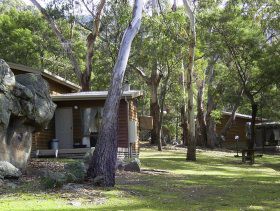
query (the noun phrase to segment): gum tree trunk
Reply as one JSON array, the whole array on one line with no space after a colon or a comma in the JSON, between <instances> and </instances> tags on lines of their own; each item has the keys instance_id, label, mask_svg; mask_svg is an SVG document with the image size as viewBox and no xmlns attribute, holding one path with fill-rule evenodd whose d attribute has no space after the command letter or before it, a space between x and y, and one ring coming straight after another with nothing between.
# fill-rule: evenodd
<instances>
[{"instance_id":1,"label":"gum tree trunk","mask_svg":"<svg viewBox=\"0 0 280 211\"><path fill-rule=\"evenodd\" d=\"M135 0L133 12L133 18L128 27L125 31L123 36L118 55L117 61L114 67L111 82L111 84L104 108L101 128L100 132L94 153L89 165L88 175L94 179L94 183L101 186L112 187L115 185L115 168L117 156L117 121L118 117L119 103L121 98L122 88L122 84L130 52L132 42L140 27L141 23L143 3L143 0Z\"/></svg>"},{"instance_id":2,"label":"gum tree trunk","mask_svg":"<svg viewBox=\"0 0 280 211\"><path fill-rule=\"evenodd\" d=\"M187 0L183 0L183 2L187 16L189 17L190 23L190 35L189 51L188 58L187 77L187 82L188 104L188 118L189 136L188 145L187 156L186 160L191 161L196 161L196 149L195 128L194 112L193 93L193 85L192 80L194 65L194 61L196 40L195 21L195 17L194 12L191 8L191 3Z\"/></svg>"},{"instance_id":3,"label":"gum tree trunk","mask_svg":"<svg viewBox=\"0 0 280 211\"><path fill-rule=\"evenodd\" d=\"M213 110L216 108L216 105L214 101L213 88L213 83L215 75L215 71L214 66L215 62L218 60L218 56L216 55L214 55L209 62L209 67L208 65L206 76L207 74L207 83L208 89L207 98L206 119L206 127L207 139L206 146L210 148L214 148L217 142L216 131L216 125L215 121L211 115Z\"/></svg>"},{"instance_id":4,"label":"gum tree trunk","mask_svg":"<svg viewBox=\"0 0 280 211\"><path fill-rule=\"evenodd\" d=\"M186 94L185 81L185 77L184 70L183 70L181 74L182 81L183 97L182 105L180 109L181 114L181 118L182 136L182 141L184 146L187 146L188 136L188 121L186 107ZM184 69L184 63L182 65L183 68L181 69Z\"/></svg>"},{"instance_id":5,"label":"gum tree trunk","mask_svg":"<svg viewBox=\"0 0 280 211\"><path fill-rule=\"evenodd\" d=\"M198 145L203 146L205 146L207 142L207 135L206 122L204 110L204 97L205 83L205 79L203 79L198 85L197 104L197 119L199 127L197 131L198 131L197 137Z\"/></svg>"},{"instance_id":6,"label":"gum tree trunk","mask_svg":"<svg viewBox=\"0 0 280 211\"><path fill-rule=\"evenodd\" d=\"M152 73L150 80L151 99L150 108L150 113L153 118L153 128L151 132L151 144L156 145L158 145L158 150L161 151L161 132L160 113L160 108L158 96L158 91L161 78L159 71L154 67L155 68Z\"/></svg>"}]
</instances>

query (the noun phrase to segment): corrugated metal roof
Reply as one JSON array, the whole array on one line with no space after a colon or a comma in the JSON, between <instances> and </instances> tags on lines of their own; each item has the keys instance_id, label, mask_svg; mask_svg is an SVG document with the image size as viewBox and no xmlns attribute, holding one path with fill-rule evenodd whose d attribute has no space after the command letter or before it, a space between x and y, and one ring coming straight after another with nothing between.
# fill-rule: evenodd
<instances>
[{"instance_id":1,"label":"corrugated metal roof","mask_svg":"<svg viewBox=\"0 0 280 211\"><path fill-rule=\"evenodd\" d=\"M108 94L108 91L91 91L87 92L83 92L71 93L56 95L52 96L53 101L60 101L79 100L91 100L106 99ZM136 90L132 90L128 91L124 91L122 94L122 98L124 98L126 97L130 99L138 97L142 95L143 94L142 91Z\"/></svg>"},{"instance_id":2,"label":"corrugated metal roof","mask_svg":"<svg viewBox=\"0 0 280 211\"><path fill-rule=\"evenodd\" d=\"M280 122L263 122L265 123L260 123L256 124L256 127L259 128L265 127L268 128L280 128Z\"/></svg>"}]
</instances>

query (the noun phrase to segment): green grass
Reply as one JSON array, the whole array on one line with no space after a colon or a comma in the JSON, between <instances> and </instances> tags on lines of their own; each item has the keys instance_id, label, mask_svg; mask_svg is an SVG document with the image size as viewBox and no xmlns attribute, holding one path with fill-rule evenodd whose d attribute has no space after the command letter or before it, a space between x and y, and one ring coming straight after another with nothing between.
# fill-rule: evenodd
<instances>
[{"instance_id":1,"label":"green grass","mask_svg":"<svg viewBox=\"0 0 280 211\"><path fill-rule=\"evenodd\" d=\"M113 189L97 189L102 197L106 197L106 203L99 205L87 203L82 197L77 199L83 203L79 210L180 210L280 210L280 156L273 156L265 155L264 157L256 159L256 164L252 166L245 164L241 164L241 158L234 158L233 154L213 151L199 151L197 155L198 162L185 162L185 152L182 150L171 150L160 152L150 149L142 149L141 155L142 168L147 169L162 170L168 172L159 172L147 171L147 173L122 173L117 175L117 186ZM54 191L47 194L38 189L37 191L33 188L34 182L22 185L19 189L0 195L0 210L76 210L79 208L68 205L67 199L61 197L61 193Z\"/></svg>"}]
</instances>

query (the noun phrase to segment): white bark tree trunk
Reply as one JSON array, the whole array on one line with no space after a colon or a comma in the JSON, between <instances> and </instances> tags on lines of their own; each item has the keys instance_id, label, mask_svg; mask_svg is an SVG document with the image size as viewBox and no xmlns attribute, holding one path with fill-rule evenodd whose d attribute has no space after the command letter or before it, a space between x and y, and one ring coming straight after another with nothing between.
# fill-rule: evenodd
<instances>
[{"instance_id":1,"label":"white bark tree trunk","mask_svg":"<svg viewBox=\"0 0 280 211\"><path fill-rule=\"evenodd\" d=\"M215 56L214 55L208 66L207 75L207 84L208 88L207 99L206 120L207 132L207 141L206 146L210 148L214 148L217 142L216 133L216 125L215 121L211 115L212 111L216 108L216 105L214 101L213 90L213 82L215 75L214 62L216 61L217 57Z\"/></svg>"},{"instance_id":2,"label":"white bark tree trunk","mask_svg":"<svg viewBox=\"0 0 280 211\"><path fill-rule=\"evenodd\" d=\"M130 52L132 42L138 31L140 27L141 23L143 4L143 0L135 0L133 14L133 18L128 27L125 31L123 37L118 55L117 61L114 67L111 82L111 84L104 108L101 128L98 140L90 165L88 172L91 177L94 178L96 185L98 185L110 187L115 185L115 168L117 156L117 123L118 117L119 103L121 98L122 88L122 84Z\"/></svg>"},{"instance_id":3,"label":"white bark tree trunk","mask_svg":"<svg viewBox=\"0 0 280 211\"><path fill-rule=\"evenodd\" d=\"M193 93L193 85L192 80L194 65L195 48L196 42L195 18L195 16L194 12L191 7L191 4L189 0L183 0L183 5L184 3L185 10L190 22L190 36L189 51L188 58L187 77L187 81L188 103L188 117L189 137L187 155L187 160L191 161L195 161L196 159L196 149L195 128L194 112Z\"/></svg>"}]
</instances>

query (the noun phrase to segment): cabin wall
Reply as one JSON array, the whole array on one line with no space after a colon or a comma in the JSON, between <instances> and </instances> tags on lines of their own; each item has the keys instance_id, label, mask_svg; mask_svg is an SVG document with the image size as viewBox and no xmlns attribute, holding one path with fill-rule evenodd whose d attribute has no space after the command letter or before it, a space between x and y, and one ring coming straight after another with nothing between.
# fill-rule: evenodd
<instances>
[{"instance_id":1,"label":"cabin wall","mask_svg":"<svg viewBox=\"0 0 280 211\"><path fill-rule=\"evenodd\" d=\"M129 104L129 118L130 120L137 121L137 132L138 138L136 142L132 144L132 153L138 155L139 155L140 148L139 139L139 124L137 112L137 100L135 99L136 100L131 100Z\"/></svg>"},{"instance_id":2,"label":"cabin wall","mask_svg":"<svg viewBox=\"0 0 280 211\"><path fill-rule=\"evenodd\" d=\"M74 143L77 142L81 143L82 142L81 117L81 110L82 108L93 107L100 107L104 106L105 100L95 100L91 101L74 101L54 102L56 103L58 108L67 107L72 107L73 109L73 135ZM118 147L124 148L128 148L128 134L127 103L123 100L121 100L120 105L119 111L118 126L118 133L117 137L118 143ZM39 149L44 149L48 146L48 142L53 138L55 138L55 130L54 127L50 133L50 129L39 133L35 138L36 141L33 145L34 148ZM78 106L78 109L75 109L74 106ZM39 140L38 139L43 137L43 139ZM134 117L135 119L135 113L134 115L133 113Z\"/></svg>"},{"instance_id":3,"label":"cabin wall","mask_svg":"<svg viewBox=\"0 0 280 211\"><path fill-rule=\"evenodd\" d=\"M235 121L233 122L232 126L228 132L225 138L225 140L222 144L223 149L224 148L231 149L235 149L236 147L236 145L235 136L239 136L239 140L238 147L244 149L242 148L247 148L248 139L246 137L246 123L251 121L250 119L246 118L236 117ZM219 134L225 125L230 117L229 115L223 115L220 121L216 125L216 130L217 134ZM257 120L256 119L256 123L258 123L261 121Z\"/></svg>"}]
</instances>

